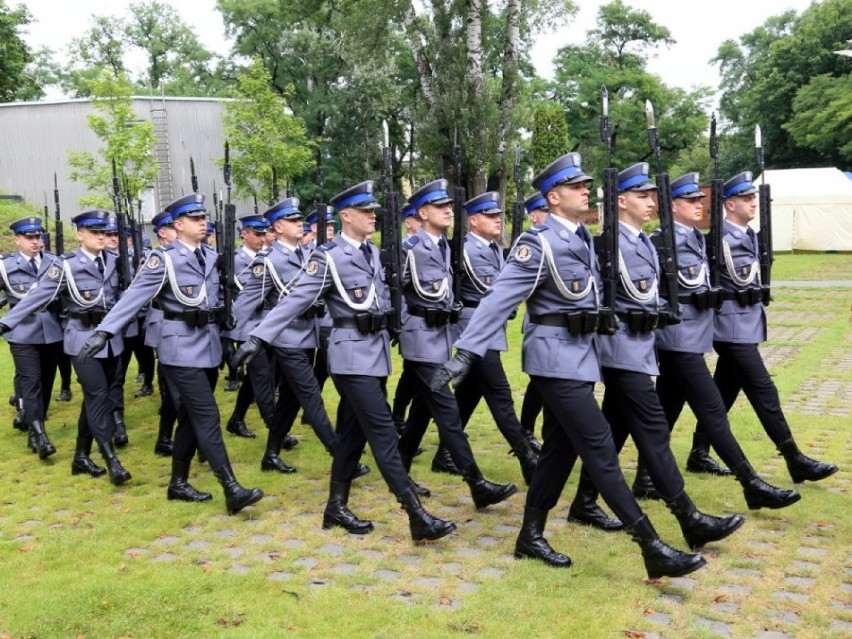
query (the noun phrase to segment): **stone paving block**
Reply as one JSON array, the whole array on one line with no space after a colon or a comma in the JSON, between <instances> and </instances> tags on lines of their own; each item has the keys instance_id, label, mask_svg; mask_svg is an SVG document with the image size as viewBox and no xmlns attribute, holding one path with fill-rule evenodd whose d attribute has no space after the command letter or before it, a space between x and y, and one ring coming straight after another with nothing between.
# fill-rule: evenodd
<instances>
[{"instance_id":1,"label":"stone paving block","mask_svg":"<svg viewBox=\"0 0 852 639\"><path fill-rule=\"evenodd\" d=\"M518 533L518 526L512 526L504 524L499 524L495 526L496 532L507 534L511 534L513 535Z\"/></svg>"},{"instance_id":2,"label":"stone paving block","mask_svg":"<svg viewBox=\"0 0 852 639\"><path fill-rule=\"evenodd\" d=\"M498 568L490 567L480 569L476 574L480 577L487 578L497 578L502 577L506 572Z\"/></svg>"},{"instance_id":3,"label":"stone paving block","mask_svg":"<svg viewBox=\"0 0 852 639\"><path fill-rule=\"evenodd\" d=\"M687 590L689 591L693 590L698 586L698 582L696 579L685 577L676 577L668 579L668 585L671 587L683 590Z\"/></svg>"},{"instance_id":4,"label":"stone paving block","mask_svg":"<svg viewBox=\"0 0 852 639\"><path fill-rule=\"evenodd\" d=\"M722 584L717 588L723 593L729 595L742 596L746 596L751 594L752 590L751 586L744 585L726 584Z\"/></svg>"},{"instance_id":5,"label":"stone paving block","mask_svg":"<svg viewBox=\"0 0 852 639\"><path fill-rule=\"evenodd\" d=\"M421 565L423 560L420 556L403 554L397 558L399 562L407 566L415 567Z\"/></svg>"},{"instance_id":6,"label":"stone paving block","mask_svg":"<svg viewBox=\"0 0 852 639\"><path fill-rule=\"evenodd\" d=\"M735 614L739 609L739 604L735 602L723 601L714 602L710 605L710 609L716 612L724 614Z\"/></svg>"},{"instance_id":7,"label":"stone paving block","mask_svg":"<svg viewBox=\"0 0 852 639\"><path fill-rule=\"evenodd\" d=\"M440 565L442 571L452 574L456 574L462 570L462 564L454 562L447 562L449 563L444 563Z\"/></svg>"},{"instance_id":8,"label":"stone paving block","mask_svg":"<svg viewBox=\"0 0 852 639\"><path fill-rule=\"evenodd\" d=\"M651 622L656 624L665 626L671 624L671 617L664 613L655 611L651 614L645 616L646 619Z\"/></svg>"},{"instance_id":9,"label":"stone paving block","mask_svg":"<svg viewBox=\"0 0 852 639\"><path fill-rule=\"evenodd\" d=\"M235 530L226 529L224 530L220 530L215 532L215 536L222 539L227 539L232 537L237 534Z\"/></svg>"},{"instance_id":10,"label":"stone paving block","mask_svg":"<svg viewBox=\"0 0 852 639\"><path fill-rule=\"evenodd\" d=\"M306 542L304 540L293 538L291 538L284 541L282 545L287 548L299 548L304 547Z\"/></svg>"},{"instance_id":11,"label":"stone paving block","mask_svg":"<svg viewBox=\"0 0 852 639\"><path fill-rule=\"evenodd\" d=\"M482 551L475 548L464 547L457 549L455 554L461 557L471 558L474 557L479 557L482 555Z\"/></svg>"},{"instance_id":12,"label":"stone paving block","mask_svg":"<svg viewBox=\"0 0 852 639\"><path fill-rule=\"evenodd\" d=\"M272 535L266 534L253 534L248 537L248 541L255 544L263 544L268 542L273 539Z\"/></svg>"},{"instance_id":13,"label":"stone paving block","mask_svg":"<svg viewBox=\"0 0 852 639\"><path fill-rule=\"evenodd\" d=\"M456 589L458 593L465 594L472 593L479 589L479 585L475 583L467 582L462 582L458 584Z\"/></svg>"},{"instance_id":14,"label":"stone paving block","mask_svg":"<svg viewBox=\"0 0 852 639\"><path fill-rule=\"evenodd\" d=\"M161 553L151 558L151 561L165 563L170 563L176 561L179 556L172 553Z\"/></svg>"},{"instance_id":15,"label":"stone paving block","mask_svg":"<svg viewBox=\"0 0 852 639\"><path fill-rule=\"evenodd\" d=\"M127 556L134 557L148 553L148 550L144 548L132 547L124 551L123 555Z\"/></svg>"},{"instance_id":16,"label":"stone paving block","mask_svg":"<svg viewBox=\"0 0 852 639\"><path fill-rule=\"evenodd\" d=\"M818 548L802 546L797 549L796 553L803 556L812 557L821 557L827 555L827 550L823 548Z\"/></svg>"},{"instance_id":17,"label":"stone paving block","mask_svg":"<svg viewBox=\"0 0 852 639\"><path fill-rule=\"evenodd\" d=\"M342 563L336 565L331 568L331 572L338 574L352 574L358 570L358 566L354 564L348 563Z\"/></svg>"},{"instance_id":18,"label":"stone paving block","mask_svg":"<svg viewBox=\"0 0 852 639\"><path fill-rule=\"evenodd\" d=\"M840 584L840 591L848 593L852 593L852 584L844 582Z\"/></svg>"},{"instance_id":19,"label":"stone paving block","mask_svg":"<svg viewBox=\"0 0 852 639\"><path fill-rule=\"evenodd\" d=\"M460 608L462 604L461 600L454 598L446 597L442 597L436 602L431 607L434 608L448 610L456 610Z\"/></svg>"},{"instance_id":20,"label":"stone paving block","mask_svg":"<svg viewBox=\"0 0 852 639\"><path fill-rule=\"evenodd\" d=\"M800 622L800 618L798 614L794 612L785 610L768 609L766 614L769 618L787 623L796 624Z\"/></svg>"},{"instance_id":21,"label":"stone paving block","mask_svg":"<svg viewBox=\"0 0 852 639\"><path fill-rule=\"evenodd\" d=\"M186 548L191 550L204 549L210 547L210 542L203 540L194 540L185 544Z\"/></svg>"},{"instance_id":22,"label":"stone paving block","mask_svg":"<svg viewBox=\"0 0 852 639\"><path fill-rule=\"evenodd\" d=\"M281 581L288 580L294 577L294 574L292 573L280 571L274 571L267 574L267 579L274 581Z\"/></svg>"},{"instance_id":23,"label":"stone paving block","mask_svg":"<svg viewBox=\"0 0 852 639\"><path fill-rule=\"evenodd\" d=\"M798 603L805 603L809 600L809 596L805 594L783 591L777 591L772 594L772 598L781 601L792 601Z\"/></svg>"},{"instance_id":24,"label":"stone paving block","mask_svg":"<svg viewBox=\"0 0 852 639\"><path fill-rule=\"evenodd\" d=\"M831 605L834 609L845 610L849 611L852 610L852 603L834 600L832 600Z\"/></svg>"},{"instance_id":25,"label":"stone paving block","mask_svg":"<svg viewBox=\"0 0 852 639\"><path fill-rule=\"evenodd\" d=\"M176 543L179 539L179 537L173 536L164 536L156 538L153 542L156 545L170 545Z\"/></svg>"},{"instance_id":26,"label":"stone paving block","mask_svg":"<svg viewBox=\"0 0 852 639\"><path fill-rule=\"evenodd\" d=\"M394 595L394 599L402 603L407 606L412 606L416 604L415 599L410 591L400 591Z\"/></svg>"},{"instance_id":27,"label":"stone paving block","mask_svg":"<svg viewBox=\"0 0 852 639\"><path fill-rule=\"evenodd\" d=\"M809 572L817 570L821 568L820 564L812 562L806 561L797 560L790 563L790 568L794 571Z\"/></svg>"},{"instance_id":28,"label":"stone paving block","mask_svg":"<svg viewBox=\"0 0 852 639\"><path fill-rule=\"evenodd\" d=\"M225 572L232 574L244 575L249 573L250 571L249 567L241 564L234 564Z\"/></svg>"},{"instance_id":29,"label":"stone paving block","mask_svg":"<svg viewBox=\"0 0 852 639\"><path fill-rule=\"evenodd\" d=\"M751 540L747 542L747 545L754 550L763 551L771 551L776 549L777 545L774 543Z\"/></svg>"},{"instance_id":30,"label":"stone paving block","mask_svg":"<svg viewBox=\"0 0 852 639\"><path fill-rule=\"evenodd\" d=\"M666 602L674 604L682 604L684 601L684 596L676 594L670 593L664 593L660 595L660 599Z\"/></svg>"},{"instance_id":31,"label":"stone paving block","mask_svg":"<svg viewBox=\"0 0 852 639\"><path fill-rule=\"evenodd\" d=\"M745 578L761 578L762 574L760 570L748 568L733 568L728 572L732 575Z\"/></svg>"},{"instance_id":32,"label":"stone paving block","mask_svg":"<svg viewBox=\"0 0 852 639\"><path fill-rule=\"evenodd\" d=\"M361 549L357 552L363 557L369 559L373 559L382 558L384 555L384 553L375 550L369 549Z\"/></svg>"},{"instance_id":33,"label":"stone paving block","mask_svg":"<svg viewBox=\"0 0 852 639\"><path fill-rule=\"evenodd\" d=\"M754 639L796 639L795 635L790 634L782 631L772 630L767 630L763 629L765 630L760 630L755 634Z\"/></svg>"},{"instance_id":34,"label":"stone paving block","mask_svg":"<svg viewBox=\"0 0 852 639\"><path fill-rule=\"evenodd\" d=\"M815 579L813 578L794 576L789 576L784 578L783 583L787 585L798 586L806 588L810 587L815 583Z\"/></svg>"},{"instance_id":35,"label":"stone paving block","mask_svg":"<svg viewBox=\"0 0 852 639\"><path fill-rule=\"evenodd\" d=\"M372 575L381 580L386 581L390 581L395 580L399 578L401 574L399 571L386 569L378 569L380 570L373 571Z\"/></svg>"},{"instance_id":36,"label":"stone paving block","mask_svg":"<svg viewBox=\"0 0 852 639\"><path fill-rule=\"evenodd\" d=\"M732 629L730 624L723 622L698 617L694 623L695 627L707 629L716 635L726 638L726 639L732 637Z\"/></svg>"},{"instance_id":37,"label":"stone paving block","mask_svg":"<svg viewBox=\"0 0 852 639\"><path fill-rule=\"evenodd\" d=\"M414 579L411 582L412 585L419 586L427 588L437 588L442 585L443 581L441 578L437 577L422 576Z\"/></svg>"},{"instance_id":38,"label":"stone paving block","mask_svg":"<svg viewBox=\"0 0 852 639\"><path fill-rule=\"evenodd\" d=\"M330 544L325 544L319 547L318 551L326 554L335 555L339 555L344 552L344 548L341 544L328 543Z\"/></svg>"},{"instance_id":39,"label":"stone paving block","mask_svg":"<svg viewBox=\"0 0 852 639\"><path fill-rule=\"evenodd\" d=\"M309 570L315 568L318 564L317 560L311 557L301 557L303 558L296 559L293 563Z\"/></svg>"},{"instance_id":40,"label":"stone paving block","mask_svg":"<svg viewBox=\"0 0 852 639\"><path fill-rule=\"evenodd\" d=\"M12 537L12 541L16 541L21 542L31 540L35 538L33 535L20 535L13 538Z\"/></svg>"},{"instance_id":41,"label":"stone paving block","mask_svg":"<svg viewBox=\"0 0 852 639\"><path fill-rule=\"evenodd\" d=\"M242 555L245 551L244 547L236 546L228 547L222 548L222 551L229 556L233 558L236 558Z\"/></svg>"},{"instance_id":42,"label":"stone paving block","mask_svg":"<svg viewBox=\"0 0 852 639\"><path fill-rule=\"evenodd\" d=\"M831 623L829 629L835 631L843 633L847 633L847 637L852 631L852 623L844 620L834 619Z\"/></svg>"},{"instance_id":43,"label":"stone paving block","mask_svg":"<svg viewBox=\"0 0 852 639\"><path fill-rule=\"evenodd\" d=\"M477 538L476 542L481 545L488 547L493 546L501 542L498 539L490 536L482 536Z\"/></svg>"}]
</instances>

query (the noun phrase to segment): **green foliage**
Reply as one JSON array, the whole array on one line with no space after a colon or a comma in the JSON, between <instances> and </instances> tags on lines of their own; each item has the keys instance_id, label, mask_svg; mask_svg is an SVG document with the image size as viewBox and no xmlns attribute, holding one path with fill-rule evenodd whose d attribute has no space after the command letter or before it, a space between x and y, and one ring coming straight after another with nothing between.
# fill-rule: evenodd
<instances>
[{"instance_id":1,"label":"green foliage","mask_svg":"<svg viewBox=\"0 0 852 639\"><path fill-rule=\"evenodd\" d=\"M552 101L543 101L536 104L533 114L533 128L530 153L533 172L537 173L544 169L548 164L569 150L569 140L564 111L560 104Z\"/></svg>"},{"instance_id":2,"label":"green foliage","mask_svg":"<svg viewBox=\"0 0 852 639\"><path fill-rule=\"evenodd\" d=\"M815 77L798 91L793 102L793 119L782 126L789 131L794 142L801 146L817 151L834 165L848 166L852 165L852 74L836 77L826 74Z\"/></svg>"},{"instance_id":3,"label":"green foliage","mask_svg":"<svg viewBox=\"0 0 852 639\"><path fill-rule=\"evenodd\" d=\"M65 91L79 97L91 95L91 80L104 69L127 76L140 94L159 89L162 82L164 92L169 95L210 96L223 94L226 87L224 76L226 66L202 46L194 32L186 25L172 6L158 0L130 3L128 14L122 17L92 15L92 26L81 37L73 39L69 47L70 62L64 67L60 82ZM139 52L146 58L146 66L143 72L132 75L126 63L127 56Z\"/></svg>"},{"instance_id":4,"label":"green foliage","mask_svg":"<svg viewBox=\"0 0 852 639\"><path fill-rule=\"evenodd\" d=\"M136 196L156 178L157 166L153 156L153 151L156 143L152 123L148 121L139 121L132 107L133 86L124 76L102 71L90 84L90 90L93 97L93 112L87 116L88 125L103 144L98 153L100 159L88 152L68 150L68 164L72 169L70 176L72 180L83 182L91 193L80 200L81 206L94 206L109 209L113 208L112 165L114 161L120 175L125 179L129 192Z\"/></svg>"},{"instance_id":5,"label":"green foliage","mask_svg":"<svg viewBox=\"0 0 852 639\"><path fill-rule=\"evenodd\" d=\"M34 54L21 36L20 31L33 20L24 4L9 8L5 0L0 0L0 102L35 99L43 95L38 74L35 74L32 65L35 59Z\"/></svg>"},{"instance_id":6,"label":"green foliage","mask_svg":"<svg viewBox=\"0 0 852 639\"><path fill-rule=\"evenodd\" d=\"M703 88L692 91L669 87L657 77L644 69L644 56L658 46L673 42L666 28L653 23L647 13L630 9L617 0L599 9L598 26L583 45L563 47L556 56L556 81L551 88L553 94L564 106L571 140L582 154L584 167L588 173L598 171L606 165L606 148L600 140L599 119L601 112L601 86L606 86L609 94L609 112L614 144L614 164L621 168L647 158L650 153L645 125L645 104L648 99L654 105L664 169L684 150L694 145L695 138L709 127L705 109L710 90Z\"/></svg>"},{"instance_id":7,"label":"green foliage","mask_svg":"<svg viewBox=\"0 0 852 639\"><path fill-rule=\"evenodd\" d=\"M272 89L270 76L261 60L257 59L239 77L234 101L228 102L223 120L225 136L235 154L231 158L233 181L237 195L246 196L255 195L259 201L269 196L274 166L280 180L287 184L305 171L311 162L313 145L307 138L303 120L291 114L286 98Z\"/></svg>"},{"instance_id":8,"label":"green foliage","mask_svg":"<svg viewBox=\"0 0 852 639\"><path fill-rule=\"evenodd\" d=\"M713 62L719 65L722 76L721 112L730 122L733 133L749 131L758 123L762 129L767 165L777 168L833 163L848 166L850 155L831 147L831 140L848 141L848 118L834 118L848 112L848 104L840 94L847 85L840 79L836 85L822 77L843 78L852 73L852 59L834 54L852 38L852 0L824 0L813 4L799 16L791 11L770 18L761 26L740 38L738 43L730 40L721 45ZM831 97L822 102L816 98L822 90L829 90ZM752 142L746 134L739 140L746 146ZM823 130L817 131L815 122L821 122ZM807 89L810 82L818 82L814 88ZM803 91L803 97L797 101L793 98Z\"/></svg>"}]
</instances>

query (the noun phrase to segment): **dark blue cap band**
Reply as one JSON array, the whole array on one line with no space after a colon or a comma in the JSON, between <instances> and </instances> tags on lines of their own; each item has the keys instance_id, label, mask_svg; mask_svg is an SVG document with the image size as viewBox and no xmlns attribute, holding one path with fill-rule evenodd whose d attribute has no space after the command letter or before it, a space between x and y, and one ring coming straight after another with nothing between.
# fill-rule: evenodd
<instances>
[{"instance_id":1,"label":"dark blue cap band","mask_svg":"<svg viewBox=\"0 0 852 639\"><path fill-rule=\"evenodd\" d=\"M32 224L22 225L14 228L14 234L21 234L29 232L36 231L40 233L44 233L44 228L38 224L31 225Z\"/></svg>"},{"instance_id":2,"label":"dark blue cap band","mask_svg":"<svg viewBox=\"0 0 852 639\"><path fill-rule=\"evenodd\" d=\"M733 185L723 191L723 197L727 198L733 196L742 191L750 189L754 186L752 184L749 180Z\"/></svg>"},{"instance_id":3,"label":"dark blue cap band","mask_svg":"<svg viewBox=\"0 0 852 639\"><path fill-rule=\"evenodd\" d=\"M101 218L86 218L81 220L77 220L74 222L77 228L84 227L91 225L96 225L106 227L107 223L105 219Z\"/></svg>"},{"instance_id":4,"label":"dark blue cap band","mask_svg":"<svg viewBox=\"0 0 852 639\"><path fill-rule=\"evenodd\" d=\"M498 201L490 200L488 201L482 202L474 205L470 207L466 207L466 211L468 215L472 215L485 210L490 210L499 209Z\"/></svg>"},{"instance_id":5,"label":"dark blue cap band","mask_svg":"<svg viewBox=\"0 0 852 639\"><path fill-rule=\"evenodd\" d=\"M446 199L449 197L446 191L440 190L435 190L424 194L411 203L415 210L432 201Z\"/></svg>"},{"instance_id":6,"label":"dark blue cap band","mask_svg":"<svg viewBox=\"0 0 852 639\"><path fill-rule=\"evenodd\" d=\"M672 197L676 198L682 195L686 194L700 191L700 188L696 184L688 183L677 188L672 190Z\"/></svg>"},{"instance_id":7,"label":"dark blue cap band","mask_svg":"<svg viewBox=\"0 0 852 639\"><path fill-rule=\"evenodd\" d=\"M270 224L285 216L290 215L296 212L301 218L301 211L296 207L286 207L270 213L267 219ZM260 226L266 226L261 224L257 224Z\"/></svg>"},{"instance_id":8,"label":"dark blue cap band","mask_svg":"<svg viewBox=\"0 0 852 639\"><path fill-rule=\"evenodd\" d=\"M202 211L207 212L203 204L196 202L192 202L178 207L170 212L173 219L184 213L192 212L197 211Z\"/></svg>"},{"instance_id":9,"label":"dark blue cap band","mask_svg":"<svg viewBox=\"0 0 852 639\"><path fill-rule=\"evenodd\" d=\"M548 191L554 186L563 180L572 178L577 176L583 174L582 168L575 166L568 166L542 181L539 189L542 193L546 193Z\"/></svg>"},{"instance_id":10,"label":"dark blue cap band","mask_svg":"<svg viewBox=\"0 0 852 639\"><path fill-rule=\"evenodd\" d=\"M623 191L628 189L639 184L650 182L650 180L648 176L644 174L640 174L631 177L624 181L619 183L617 187L619 191Z\"/></svg>"},{"instance_id":11,"label":"dark blue cap band","mask_svg":"<svg viewBox=\"0 0 852 639\"><path fill-rule=\"evenodd\" d=\"M343 199L336 203L335 205L338 210L348 207L358 208L358 204L374 203L375 199L371 193L359 193Z\"/></svg>"}]
</instances>

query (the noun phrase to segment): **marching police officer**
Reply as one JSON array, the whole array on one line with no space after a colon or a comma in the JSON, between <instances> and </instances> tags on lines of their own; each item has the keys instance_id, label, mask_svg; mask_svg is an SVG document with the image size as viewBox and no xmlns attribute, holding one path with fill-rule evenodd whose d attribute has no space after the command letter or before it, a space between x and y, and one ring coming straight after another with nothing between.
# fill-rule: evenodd
<instances>
[{"instance_id":1,"label":"marching police officer","mask_svg":"<svg viewBox=\"0 0 852 639\"><path fill-rule=\"evenodd\" d=\"M530 482L537 458L516 415L512 394L499 352L508 350L505 325L491 343L483 358L473 365L471 373L454 388L463 426L466 426L480 400L484 397L495 423L517 457L526 483ZM498 192L486 192L467 201L464 205L469 229L465 237L461 290L462 309L457 329L460 334L469 322L484 295L488 292L504 266L503 252L495 241L500 237L503 219Z\"/></svg>"},{"instance_id":2,"label":"marching police officer","mask_svg":"<svg viewBox=\"0 0 852 639\"><path fill-rule=\"evenodd\" d=\"M440 438L470 489L477 509L504 501L518 490L514 484L495 484L483 478L464 433L456 399L446 387L430 393L429 384L436 370L450 357L456 322L460 316L461 301L453 300L449 246L443 233L452 223L452 200L447 193L447 180L441 179L428 183L411 195L409 201L421 219L421 227L409 240L402 273L402 286L405 305L402 330L399 339L400 351L404 361L403 367L415 376L420 396L438 426ZM400 451L405 464L408 469L423 437L425 427L415 428L410 422L400 439Z\"/></svg>"},{"instance_id":3,"label":"marching police officer","mask_svg":"<svg viewBox=\"0 0 852 639\"><path fill-rule=\"evenodd\" d=\"M642 231L642 225L650 220L655 204L649 192L657 189L648 176L648 163L638 163L620 172L617 179L618 250L619 274L614 305L617 321L614 335L597 335L600 362L605 389L602 411L612 429L616 448L619 452L630 434L666 503L678 521L685 538L692 549L725 538L743 525L745 519L740 515L716 517L699 512L684 489L684 482L670 448L668 423L650 377L659 373L654 348L654 328L668 317L667 309L659 307L659 259L649 237ZM609 530L622 529L621 521L614 526L595 505L597 489L584 471L574 501L569 509L569 520Z\"/></svg>"},{"instance_id":4,"label":"marching police officer","mask_svg":"<svg viewBox=\"0 0 852 639\"><path fill-rule=\"evenodd\" d=\"M169 392L162 371L161 363L157 358L157 372L160 400L158 434L154 449L155 454L171 458L173 450L172 434L177 418L177 410ZM162 310L152 303L148 309L144 321L144 341L145 345L155 350L159 347L160 326L163 318ZM163 211L152 217L152 224L160 249L169 245L177 238L170 213Z\"/></svg>"},{"instance_id":5,"label":"marching police officer","mask_svg":"<svg viewBox=\"0 0 852 639\"><path fill-rule=\"evenodd\" d=\"M694 471L706 471L710 463L715 464L706 451L711 442L723 459L734 471L742 486L747 505L752 509L787 507L800 499L798 493L777 488L763 481L752 468L731 430L724 404L707 368L703 353L710 351L713 333L712 326L715 303L709 287L708 266L704 236L693 226L701 217L701 199L704 195L698 186L698 173L689 173L671 182L675 246L679 271L678 284L683 293L678 295L683 317L681 323L662 327L656 331L656 346L660 372L656 384L656 391L671 431L687 401L704 429L695 434L687 468ZM647 472L644 460L640 457L633 493L641 498L658 499L662 497ZM717 465L718 469L731 473Z\"/></svg>"},{"instance_id":6,"label":"marching police officer","mask_svg":"<svg viewBox=\"0 0 852 639\"><path fill-rule=\"evenodd\" d=\"M269 429L266 451L261 461L261 469L289 473L297 471L279 458L279 452L301 406L320 440L329 452L333 452L337 439L323 403L319 386L313 372L309 354L318 344L317 326L313 306L306 314L295 319L279 332L266 350L253 358L246 366L258 401L258 406ZM299 241L303 233L299 199L291 196L275 204L264 213L265 223L270 224L277 239L271 248L256 257L249 270L249 276L235 303L236 328L240 341L246 341L252 331L290 291L302 273L304 254L299 248ZM275 366L277 362L281 378L278 403L274 398Z\"/></svg>"},{"instance_id":7,"label":"marching police officer","mask_svg":"<svg viewBox=\"0 0 852 639\"><path fill-rule=\"evenodd\" d=\"M25 316L18 325L4 336L9 345L15 366L14 388L16 401L21 410L22 417L20 429L28 431L29 446L43 459L55 453L56 449L47 436L44 423L50 403L52 390L57 368L59 344L62 340L62 330L56 307ZM8 301L11 310L25 298L31 287L56 259L55 255L40 250L42 235L45 231L39 217L25 217L10 224L18 251L0 258L0 288Z\"/></svg>"},{"instance_id":8,"label":"marching police officer","mask_svg":"<svg viewBox=\"0 0 852 639\"><path fill-rule=\"evenodd\" d=\"M131 322L124 330L122 336L124 348L118 359L118 363L114 377L110 385L110 396L113 409L111 416L113 427L113 440L116 447L121 449L129 444L126 425L124 418L124 390L127 372L132 355L133 342L139 339L139 327L138 322ZM119 238L119 232L117 218L110 216L105 229L105 250L116 264L120 258L118 242L126 240ZM128 279L132 279L132 272L128 274ZM132 271L132 263L128 263L130 267Z\"/></svg>"},{"instance_id":9,"label":"marching police officer","mask_svg":"<svg viewBox=\"0 0 852 639\"><path fill-rule=\"evenodd\" d=\"M179 418L173 446L172 476L167 491L168 498L186 501L204 501L211 498L211 494L198 491L187 482L192 457L198 447L209 462L224 491L228 512L233 513L260 500L264 494L259 488L245 489L235 479L221 433L219 412L213 393L222 356L219 322L224 320L219 302L221 290L216 251L203 242L207 229L203 194L193 194L175 200L164 209L172 218L177 238L171 245L153 251L122 298L105 317L80 351L78 359L85 360L100 352L111 336L120 335L121 331L149 301L156 300L164 315L159 328L159 355L165 382L178 409Z\"/></svg>"},{"instance_id":10,"label":"marching police officer","mask_svg":"<svg viewBox=\"0 0 852 639\"><path fill-rule=\"evenodd\" d=\"M104 210L90 210L76 216L71 220L76 226L80 248L52 261L30 293L1 321L0 333L15 327L27 317L60 297L68 313L68 321L64 331L64 351L70 355L84 394L78 425L77 447L72 464L72 474L89 474L97 478L105 472L90 459L92 439L96 440L107 465L107 471L113 484L120 485L131 479L131 474L121 465L113 444L112 414L115 407L109 390L116 376L119 358L123 350L122 335L118 334L108 340L104 339L95 359L74 357L119 296L117 265L115 258L105 249L105 232L111 212Z\"/></svg>"},{"instance_id":11,"label":"marching police officer","mask_svg":"<svg viewBox=\"0 0 852 639\"><path fill-rule=\"evenodd\" d=\"M795 483L821 480L837 472L837 466L812 459L800 452L782 409L777 389L764 364L757 345L767 339L766 317L763 288L759 278L758 237L748 225L755 217L757 188L752 184L752 174L746 170L723 183L723 194L726 217L723 227L723 254L718 261L721 268L721 284L724 291L724 302L714 318L713 347L719 355L714 377L726 409L730 409L742 389L767 434L784 457L791 477Z\"/></svg>"},{"instance_id":12,"label":"marching police officer","mask_svg":"<svg viewBox=\"0 0 852 639\"><path fill-rule=\"evenodd\" d=\"M528 492L522 527L516 543L515 556L537 558L552 566L570 567L570 558L553 550L543 535L548 511L555 506L578 453L605 499L641 548L647 572L651 578L688 574L706 565L702 556L678 551L663 543L634 498L622 475L611 431L593 396L594 383L601 380L594 335L598 318L599 276L591 245L591 238L580 217L587 210L590 178L582 171L580 154L569 153L552 162L532 182L547 199L550 213L542 224L522 234L500 276L482 301L456 344L457 354L441 368L432 383L433 388L466 374L474 360L485 355L489 345L511 313L526 298L529 320L524 336L523 367L539 391L552 415L545 422L542 452Z\"/></svg>"},{"instance_id":13,"label":"marching police officer","mask_svg":"<svg viewBox=\"0 0 852 639\"><path fill-rule=\"evenodd\" d=\"M338 439L332 466L329 497L323 516L323 528L341 527L353 534L365 534L374 529L371 522L357 518L348 507L350 480L368 441L384 479L409 516L411 536L415 541L439 539L456 529L453 523L432 517L421 505L400 458L394 426L386 402L386 382L391 363L386 317L391 311L390 296L378 258L378 250L368 240L375 230L377 203L373 195L371 180L349 188L332 198L331 203L338 210L343 228L342 233L316 250L290 291L251 332L251 337L238 351L235 364L260 354L268 344L274 343L280 333L301 317L320 299L324 300L333 322L329 359L330 373L340 395L341 406Z\"/></svg>"},{"instance_id":14,"label":"marching police officer","mask_svg":"<svg viewBox=\"0 0 852 639\"><path fill-rule=\"evenodd\" d=\"M269 228L269 223L263 215L253 214L240 217L242 245L235 254L234 285L238 292L242 290L251 275L251 266L258 254L266 249L265 241ZM238 390L232 414L227 423L226 430L239 437L253 438L257 435L246 426L245 417L248 409L255 398L255 394L251 376L246 376ZM227 364L230 368L230 359L235 351L238 333L234 330L222 332ZM267 409L272 407L264 405L261 414Z\"/></svg>"}]
</instances>

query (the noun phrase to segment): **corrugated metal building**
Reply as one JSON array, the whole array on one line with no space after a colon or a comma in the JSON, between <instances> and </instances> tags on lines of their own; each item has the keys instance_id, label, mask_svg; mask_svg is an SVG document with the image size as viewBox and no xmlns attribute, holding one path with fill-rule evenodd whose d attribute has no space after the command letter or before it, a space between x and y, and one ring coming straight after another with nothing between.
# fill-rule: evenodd
<instances>
[{"instance_id":1,"label":"corrugated metal building","mask_svg":"<svg viewBox=\"0 0 852 639\"><path fill-rule=\"evenodd\" d=\"M101 143L88 126L86 117L92 110L92 102L86 98L60 101L0 104L0 192L21 195L32 204L43 205L46 196L53 211L53 173L58 175L62 216L67 221L79 210L79 199L87 193L84 186L69 179L70 168L67 164L67 149L97 153ZM222 170L213 163L223 155L222 119L225 99L159 97L133 97L133 107L139 118L152 121L158 141L156 153L161 172L160 177L143 199L143 217L146 222L169 200L191 191L190 156L194 159L200 189L211 201L214 182L219 190L223 188ZM249 213L251 204L238 203L238 215Z\"/></svg>"}]
</instances>

